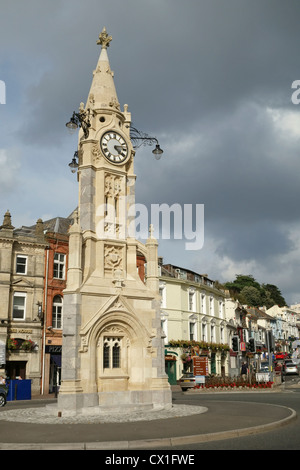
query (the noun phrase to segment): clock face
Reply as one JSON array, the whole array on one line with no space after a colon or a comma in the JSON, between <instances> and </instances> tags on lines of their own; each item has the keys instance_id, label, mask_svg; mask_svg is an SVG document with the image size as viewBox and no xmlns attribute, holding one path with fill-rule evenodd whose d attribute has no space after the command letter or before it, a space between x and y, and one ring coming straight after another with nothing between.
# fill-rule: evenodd
<instances>
[{"instance_id":1,"label":"clock face","mask_svg":"<svg viewBox=\"0 0 300 470\"><path fill-rule=\"evenodd\" d=\"M125 140L122 136L117 133L113 131L109 131L104 134L101 139L100 145L102 151L104 155L110 162L115 164L119 164L123 163L126 159L128 154L128 148Z\"/></svg>"}]
</instances>

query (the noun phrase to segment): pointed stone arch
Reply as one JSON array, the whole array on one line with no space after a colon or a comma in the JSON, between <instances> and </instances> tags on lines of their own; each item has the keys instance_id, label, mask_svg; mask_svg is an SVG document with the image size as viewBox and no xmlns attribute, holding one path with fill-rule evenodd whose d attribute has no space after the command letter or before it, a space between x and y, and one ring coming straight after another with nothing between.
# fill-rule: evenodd
<instances>
[{"instance_id":1,"label":"pointed stone arch","mask_svg":"<svg viewBox=\"0 0 300 470\"><path fill-rule=\"evenodd\" d=\"M102 309L91 319L90 324L83 328L81 333L82 337L81 352L87 354L82 354L81 359L83 375L85 370L89 374L81 379L91 385L94 392L116 391L129 390L132 384L138 382L144 383L146 379L146 371L147 367L151 368L152 360L152 335L142 323L122 296L117 296L113 301L106 304L105 309ZM104 346L111 347L118 345L120 357L118 366L114 366L111 356L110 362L105 368L104 363ZM108 355L113 353L109 350Z\"/></svg>"}]
</instances>

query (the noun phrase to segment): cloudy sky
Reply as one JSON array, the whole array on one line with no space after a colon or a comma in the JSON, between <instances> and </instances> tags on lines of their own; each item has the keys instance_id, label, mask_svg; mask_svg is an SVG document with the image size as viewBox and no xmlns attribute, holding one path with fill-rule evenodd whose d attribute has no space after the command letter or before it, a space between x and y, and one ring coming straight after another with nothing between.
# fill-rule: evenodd
<instances>
[{"instance_id":1,"label":"cloudy sky","mask_svg":"<svg viewBox=\"0 0 300 470\"><path fill-rule=\"evenodd\" d=\"M194 209L200 204L204 204L204 246L197 250L186 250L186 240L160 240L159 252L165 262L188 268L222 282L234 280L236 274L251 274L260 282L278 285L289 305L300 301L300 106L292 102L292 83L300 78L299 46L300 42L300 4L298 0L111 0L13 0L9 2L1 0L0 5L0 153L0 218L9 208L14 227L34 224L39 217L45 220L57 216L67 217L77 205L77 180L67 167L76 149L77 137L68 135L65 124L81 102L86 100L100 51L96 41L104 25L113 38L108 51L120 104L128 104L135 127L159 139L164 155L160 161L154 161L149 147L142 148L136 153L135 166L137 177L136 202L144 204L187 204ZM6 88L4 104L3 83Z\"/></svg>"}]
</instances>

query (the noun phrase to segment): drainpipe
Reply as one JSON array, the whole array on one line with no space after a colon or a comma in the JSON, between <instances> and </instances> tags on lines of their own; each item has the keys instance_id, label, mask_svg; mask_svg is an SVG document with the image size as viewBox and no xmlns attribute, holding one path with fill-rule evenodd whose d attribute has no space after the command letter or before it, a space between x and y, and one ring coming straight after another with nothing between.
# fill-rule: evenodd
<instances>
[{"instance_id":1,"label":"drainpipe","mask_svg":"<svg viewBox=\"0 0 300 470\"><path fill-rule=\"evenodd\" d=\"M49 260L49 248L51 247L46 247L47 256L46 257L46 270L45 289L44 314L43 335L43 346L42 367L42 396L44 393L45 373L45 361L46 333L46 329L47 309L47 301L48 281Z\"/></svg>"}]
</instances>

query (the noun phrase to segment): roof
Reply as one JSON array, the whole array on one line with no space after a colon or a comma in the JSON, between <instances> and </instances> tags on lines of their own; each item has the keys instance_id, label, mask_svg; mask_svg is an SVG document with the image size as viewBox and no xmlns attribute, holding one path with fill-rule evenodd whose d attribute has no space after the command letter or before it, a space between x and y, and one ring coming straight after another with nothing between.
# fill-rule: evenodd
<instances>
[{"instance_id":1,"label":"roof","mask_svg":"<svg viewBox=\"0 0 300 470\"><path fill-rule=\"evenodd\" d=\"M189 269L184 268L177 266L169 264L163 264L161 268L162 268L162 273L167 276L172 277L178 277L178 273L186 273L189 280L193 279L189 279L189 275L207 279L208 280L212 282L214 282L214 281L208 278L207 274L200 274Z\"/></svg>"},{"instance_id":2,"label":"roof","mask_svg":"<svg viewBox=\"0 0 300 470\"><path fill-rule=\"evenodd\" d=\"M262 310L256 307L247 307L245 308L247 312L251 317L256 319L263 318L267 320L273 320L274 322L274 317L273 317Z\"/></svg>"},{"instance_id":3,"label":"roof","mask_svg":"<svg viewBox=\"0 0 300 470\"><path fill-rule=\"evenodd\" d=\"M62 217L56 217L42 222L43 226L43 231L51 232L56 233L64 234L68 234L69 228L71 224L72 226L73 220L73 214L70 214L70 216L66 218ZM36 232L36 224L31 226L22 226L14 230L14 234L18 236L34 237Z\"/></svg>"},{"instance_id":4,"label":"roof","mask_svg":"<svg viewBox=\"0 0 300 470\"><path fill-rule=\"evenodd\" d=\"M44 230L48 230L46 231L51 232L63 234L68 234L69 228L72 223L73 219L69 218L55 217L55 218L47 220L48 221L43 222L44 228Z\"/></svg>"}]
</instances>

